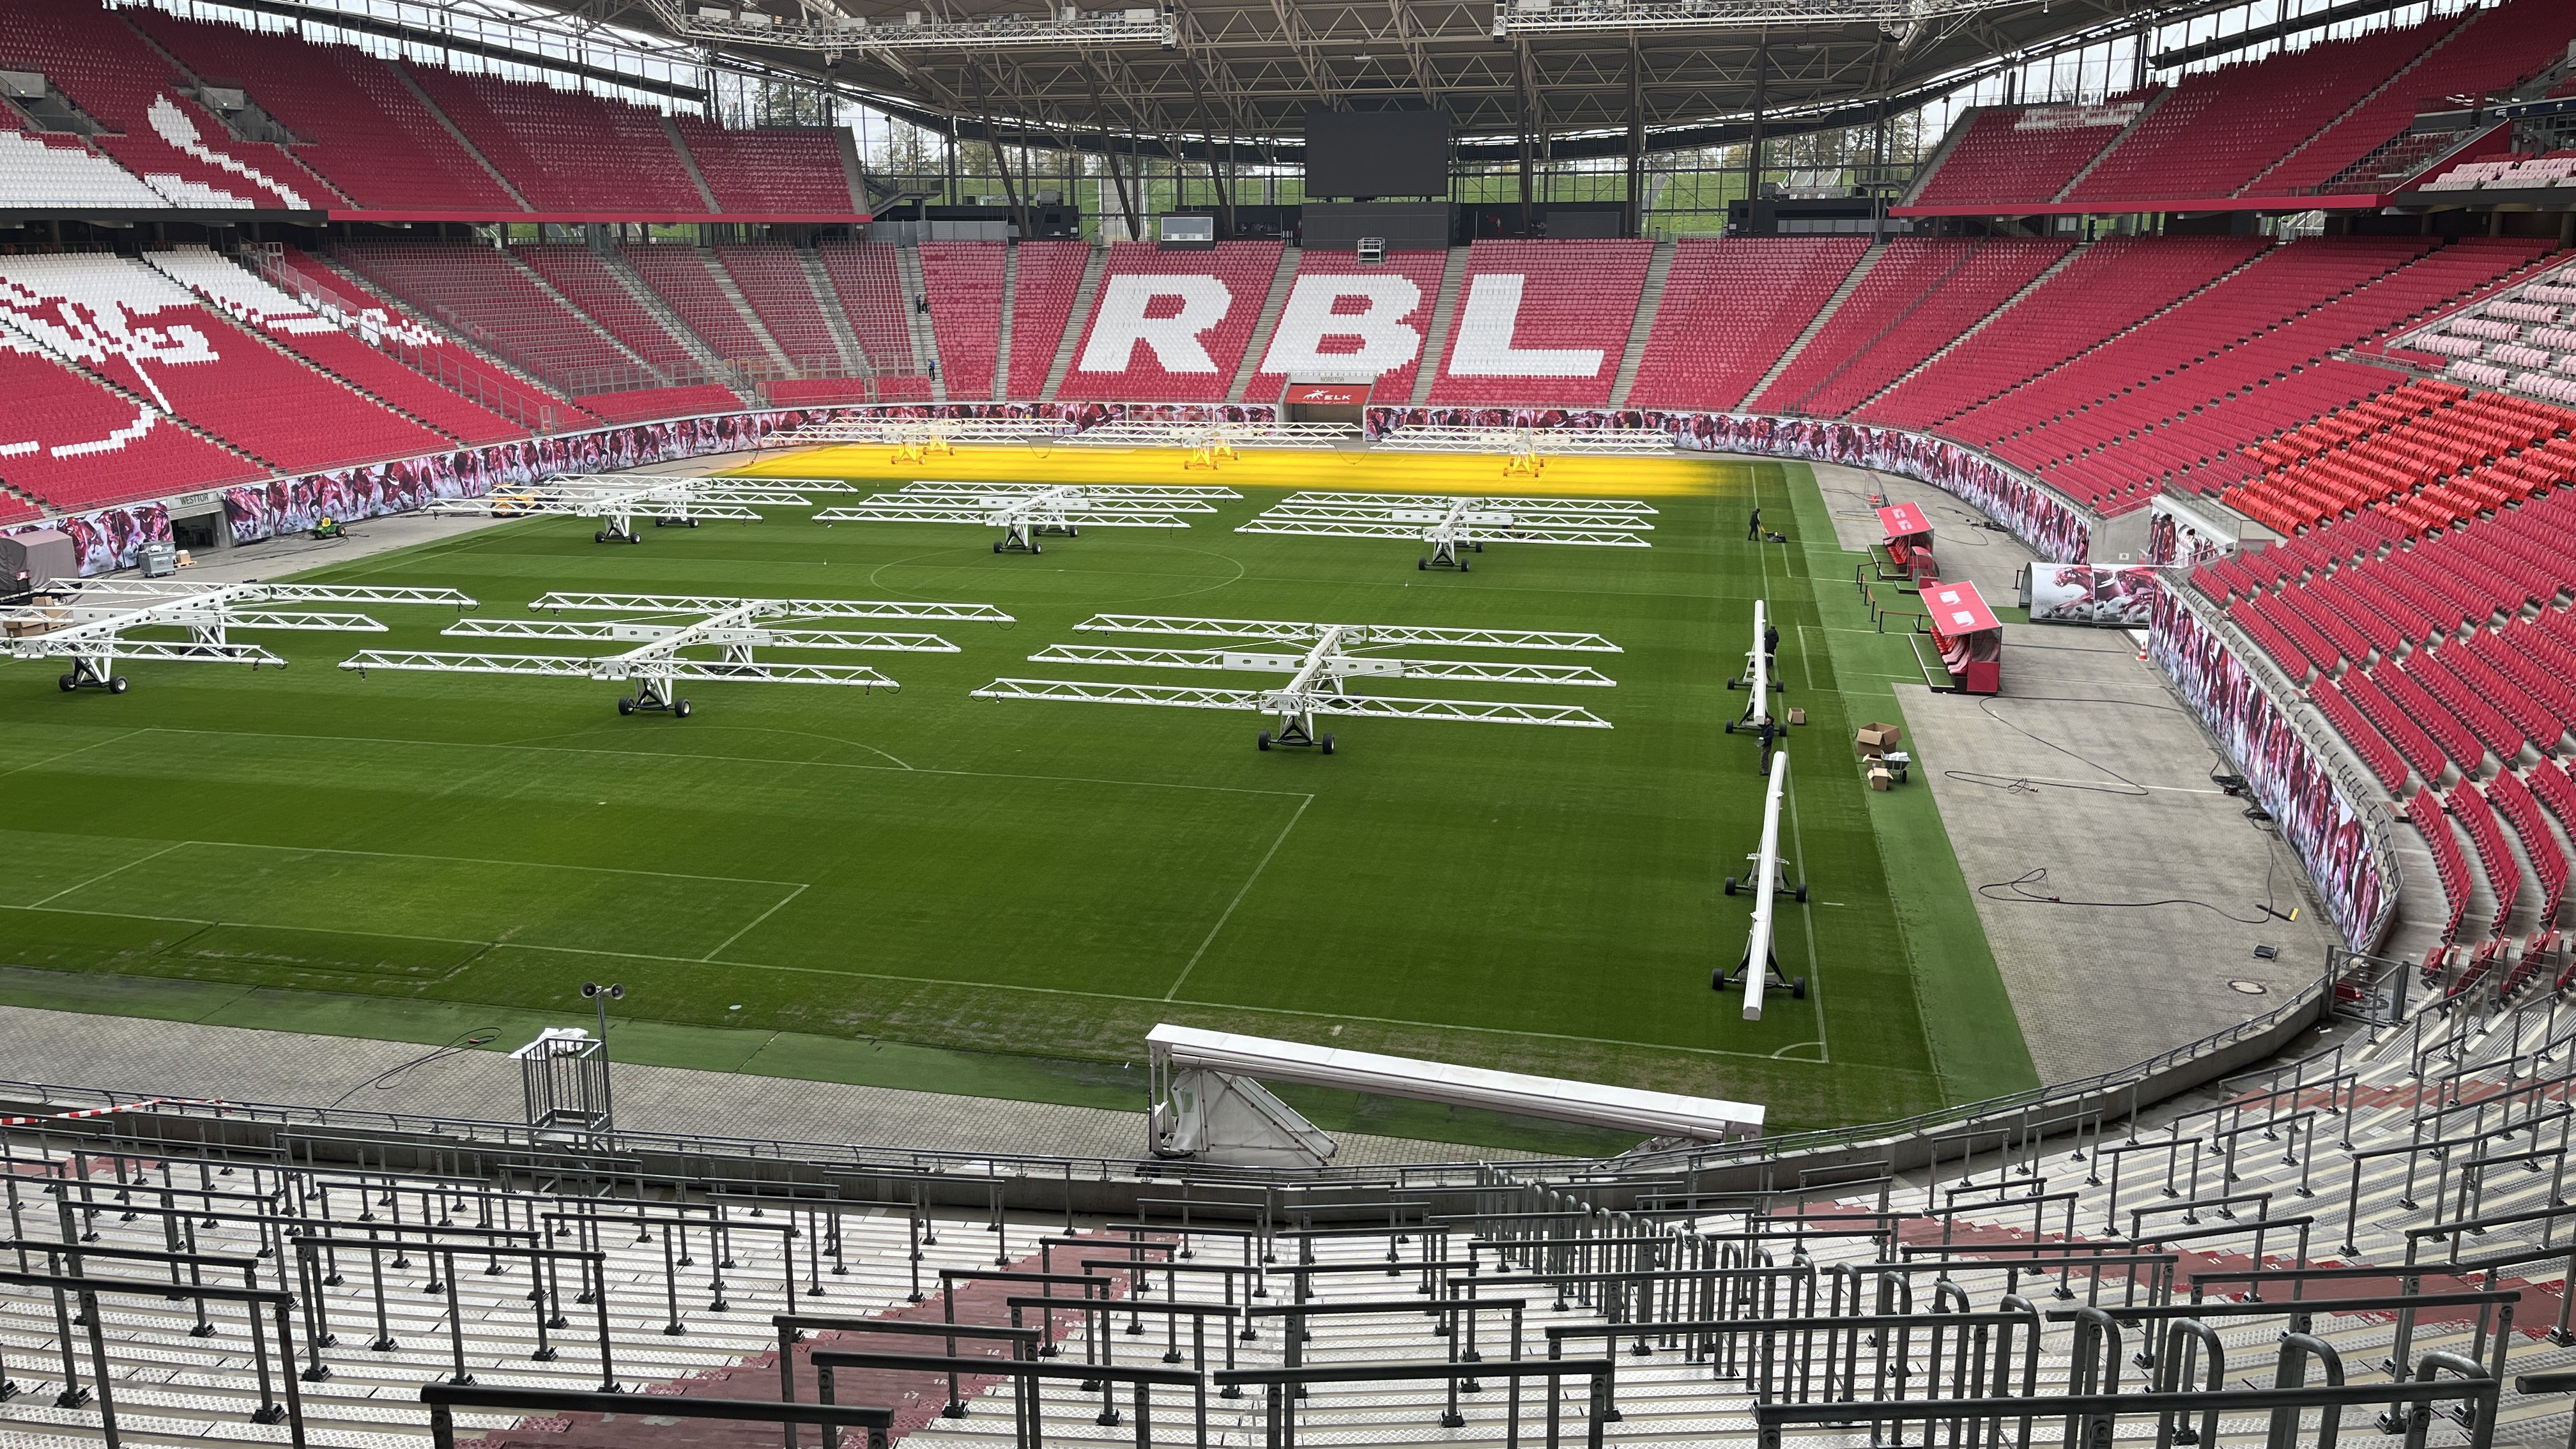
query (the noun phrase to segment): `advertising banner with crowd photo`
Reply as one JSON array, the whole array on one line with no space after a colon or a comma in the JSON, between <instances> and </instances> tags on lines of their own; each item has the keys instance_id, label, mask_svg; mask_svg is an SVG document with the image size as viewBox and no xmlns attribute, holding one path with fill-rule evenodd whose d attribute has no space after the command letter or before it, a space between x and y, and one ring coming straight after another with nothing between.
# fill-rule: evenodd
<instances>
[{"instance_id":1,"label":"advertising banner with crowd photo","mask_svg":"<svg viewBox=\"0 0 2576 1449\"><path fill-rule=\"evenodd\" d=\"M2112 568L2083 564L2033 563L2028 571L2028 606L2030 622L2129 628L2144 628L2151 623L2154 596L2161 586L2158 569L2140 566Z\"/></svg>"},{"instance_id":2,"label":"advertising banner with crowd photo","mask_svg":"<svg viewBox=\"0 0 2576 1449\"><path fill-rule=\"evenodd\" d=\"M2363 794L2346 783L2219 635L2175 590L2156 591L2148 652L2190 701L2243 773L2256 800L2272 815L2318 889L2348 948L2373 950L2394 901L2394 870L2381 859L2361 802Z\"/></svg>"},{"instance_id":3,"label":"advertising banner with crowd photo","mask_svg":"<svg viewBox=\"0 0 2576 1449\"><path fill-rule=\"evenodd\" d=\"M1993 519L2048 561L2082 563L2089 557L2093 521L2087 512L1971 449L1912 432L1831 421L1740 414L1674 413L1617 409L1384 407L1369 409L1367 432L1372 439L1407 426L1514 428L1654 428L1670 432L1678 447L1693 451L1747 454L1840 464L1911 478L1948 491Z\"/></svg>"}]
</instances>

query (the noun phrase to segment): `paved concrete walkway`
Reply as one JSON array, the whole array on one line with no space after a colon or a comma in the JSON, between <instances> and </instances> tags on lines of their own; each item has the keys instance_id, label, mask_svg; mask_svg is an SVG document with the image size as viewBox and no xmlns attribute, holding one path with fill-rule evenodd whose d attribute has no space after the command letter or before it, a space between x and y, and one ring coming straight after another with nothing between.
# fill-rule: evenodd
<instances>
[{"instance_id":1,"label":"paved concrete walkway","mask_svg":"<svg viewBox=\"0 0 2576 1449\"><path fill-rule=\"evenodd\" d=\"M1985 699L1896 685L1915 763L1912 788L1932 789L2041 1079L2052 1083L2119 1068L2252 1016L2321 974L2336 933L2309 896L2293 852L2275 834L2243 818L2250 800L2224 795L2208 776L2235 769L2159 670L2137 657L2138 640L2121 630L2006 624L2002 695ZM2035 555L1952 497L1923 483L1821 464L1815 468L1844 547L1861 550L1879 537L1865 494L1921 504L1935 523L1935 550L1949 575L1971 579L1999 609L2015 602L2014 574ZM2263 915L2258 902L2301 912L2295 924ZM2067 905L2023 900L2024 894L2123 905ZM2039 869L2047 873L2018 891L2006 884ZM2257 944L2276 947L2277 960L2256 959Z\"/></svg>"},{"instance_id":2,"label":"paved concrete walkway","mask_svg":"<svg viewBox=\"0 0 2576 1449\"><path fill-rule=\"evenodd\" d=\"M0 1006L0 1079L77 1086L111 1085L120 1092L507 1121L524 1120L518 1064L499 1051L444 1052L414 1044ZM628 1064L613 1067L617 1121L630 1130L958 1152L1135 1159L1145 1153L1143 1100L1130 1112L700 1070ZM1340 1134L1337 1164L1495 1160L1531 1154L1357 1134Z\"/></svg>"}]
</instances>

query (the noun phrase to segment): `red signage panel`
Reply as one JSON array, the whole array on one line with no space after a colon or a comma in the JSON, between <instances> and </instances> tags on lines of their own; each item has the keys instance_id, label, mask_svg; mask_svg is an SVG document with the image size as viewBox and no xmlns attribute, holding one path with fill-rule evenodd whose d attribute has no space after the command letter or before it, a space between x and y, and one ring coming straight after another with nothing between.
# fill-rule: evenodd
<instances>
[{"instance_id":1,"label":"red signage panel","mask_svg":"<svg viewBox=\"0 0 2576 1449\"><path fill-rule=\"evenodd\" d=\"M1953 636L2001 629L2001 624L1974 585L1966 582L1935 582L1924 585L1921 596L1933 627L1943 635Z\"/></svg>"},{"instance_id":2,"label":"red signage panel","mask_svg":"<svg viewBox=\"0 0 2576 1449\"><path fill-rule=\"evenodd\" d=\"M1373 386L1367 383L1347 384L1289 384L1284 394L1283 403L1334 406L1365 406Z\"/></svg>"},{"instance_id":3,"label":"red signage panel","mask_svg":"<svg viewBox=\"0 0 2576 1449\"><path fill-rule=\"evenodd\" d=\"M1876 509L1877 515L1882 524L1887 539L1898 539L1920 534L1928 534L1933 530L1929 520L1918 505L1907 503Z\"/></svg>"}]
</instances>

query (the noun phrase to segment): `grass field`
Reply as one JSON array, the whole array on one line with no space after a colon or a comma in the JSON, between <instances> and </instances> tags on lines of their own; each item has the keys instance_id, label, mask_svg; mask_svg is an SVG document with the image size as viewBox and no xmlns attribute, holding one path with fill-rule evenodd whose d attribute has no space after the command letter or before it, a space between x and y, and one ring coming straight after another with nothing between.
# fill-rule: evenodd
<instances>
[{"instance_id":1,"label":"grass field","mask_svg":"<svg viewBox=\"0 0 2576 1449\"><path fill-rule=\"evenodd\" d=\"M390 636L267 634L291 670L137 663L129 695L58 694L51 662L0 667L0 777L9 793L0 942L1 999L444 1041L459 1022L574 1019L581 980L622 980L637 1058L1132 1105L1121 1079L1075 1063L1124 1063L1160 1020L1770 1103L1774 1129L1894 1115L2030 1084L2032 1069L1927 789L1867 792L1851 753L1853 723L1897 716L1888 681L1914 673L1904 641L1869 631L1817 490L1803 467L1712 461L1554 461L1543 488L1651 496L1659 510L1650 551L1495 546L1468 576L1416 572L1409 543L1234 535L1283 483L1536 491L1489 460L1414 460L1375 472L1252 457L1216 476L1247 494L1183 533L1093 531L1034 556L996 556L975 528L767 522L648 532L642 547L599 548L583 520L518 522L317 572L316 579L455 585L504 617L551 589L994 602L1018 622L944 626L958 655L853 655L902 681L901 693L751 684L691 685L694 718L618 717L611 684L337 671L357 648L450 648L440 610L376 609ZM1026 663L1095 610L1600 632L1625 651L1595 660L1616 690L1423 689L1456 697L1576 699L1614 722L1610 731L1378 720L1337 722L1338 754L1256 751L1252 714L969 698L998 674L1251 684L1257 680ZM1741 954L1749 903L1722 895L1760 824L1754 741L1721 732L1757 595L1783 628L1782 675L1811 722L1794 733L1789 858L1810 899L1782 907L1780 957L1812 990L1748 1024L1709 976ZM931 476L1179 476L1176 456L939 458ZM1546 1138L1500 1124L1346 1110L1349 1123L1515 1145ZM777 459L774 472L889 476L882 449ZM1744 542L1744 509L1757 498L1790 547Z\"/></svg>"}]
</instances>

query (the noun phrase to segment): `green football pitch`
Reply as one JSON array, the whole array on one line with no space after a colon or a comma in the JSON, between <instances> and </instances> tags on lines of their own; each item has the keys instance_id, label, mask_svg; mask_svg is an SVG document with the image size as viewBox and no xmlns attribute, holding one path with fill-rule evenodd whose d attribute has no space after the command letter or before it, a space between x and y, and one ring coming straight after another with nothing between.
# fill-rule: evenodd
<instances>
[{"instance_id":1,"label":"green football pitch","mask_svg":"<svg viewBox=\"0 0 2576 1449\"><path fill-rule=\"evenodd\" d=\"M447 610L370 607L390 635L264 633L292 669L133 663L130 694L57 693L50 660L0 667L0 843L0 1000L438 1042L467 1025L587 1021L580 982L619 980L624 1058L1131 1105L1144 1032L1163 1021L1769 1104L1773 1129L1886 1118L2032 1084L2032 1068L1927 787L1867 791L1850 739L1857 722L1900 718L1890 681L1919 677L1905 639L1872 630L1815 483L1803 466L1708 461L1657 506L1651 550L1495 546L1469 575L1417 572L1409 543L1233 534L1279 494L1255 487L1185 533L1098 530L1031 555L996 556L979 530L929 525L817 525L786 509L759 523L647 531L641 547L599 547L582 519L520 521L318 570L315 581L453 585L506 618L549 590L992 602L1017 622L933 625L960 653L803 656L874 664L901 692L759 684L692 685L693 718L617 715L618 686L578 680L342 672L335 664L363 647L565 652L559 645L439 640ZM1612 730L1358 719L1334 722L1338 753L1257 751L1255 714L969 697L1003 674L1253 685L1257 680L1027 663L1095 611L1599 632L1624 652L1577 658L1618 681L1609 691L1389 684L1390 691L1583 703ZM1810 987L1752 1024L1710 978L1742 955L1751 905L1720 888L1754 846L1761 806L1754 740L1725 733L1756 597L1780 625L1794 791L1783 850L1807 900L1780 904L1779 960ZM1509 1145L1564 1141L1511 1123L1370 1116L1353 1106L1344 1123ZM1746 542L1744 512L1756 501L1788 546Z\"/></svg>"}]
</instances>

